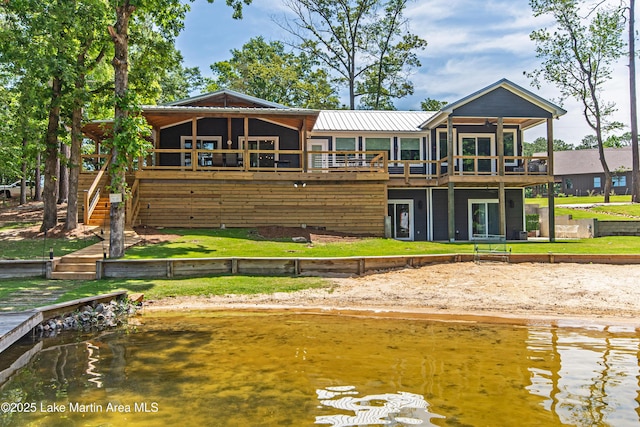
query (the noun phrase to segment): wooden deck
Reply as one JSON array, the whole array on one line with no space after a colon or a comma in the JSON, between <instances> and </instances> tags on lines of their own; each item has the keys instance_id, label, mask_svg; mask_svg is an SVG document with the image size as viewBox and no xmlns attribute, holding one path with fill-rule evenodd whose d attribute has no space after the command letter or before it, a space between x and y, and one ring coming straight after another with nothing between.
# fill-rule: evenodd
<instances>
[{"instance_id":1,"label":"wooden deck","mask_svg":"<svg viewBox=\"0 0 640 427\"><path fill-rule=\"evenodd\" d=\"M41 312L37 310L32 310L32 311L8 313L0 313L0 353L31 331L31 330L43 321L43 316Z\"/></svg>"}]
</instances>

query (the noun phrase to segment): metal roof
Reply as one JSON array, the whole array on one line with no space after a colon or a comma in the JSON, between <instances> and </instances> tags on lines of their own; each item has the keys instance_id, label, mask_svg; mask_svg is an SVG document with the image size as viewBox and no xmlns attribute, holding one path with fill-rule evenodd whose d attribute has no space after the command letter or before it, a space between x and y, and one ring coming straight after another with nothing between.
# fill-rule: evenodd
<instances>
[{"instance_id":1,"label":"metal roof","mask_svg":"<svg viewBox=\"0 0 640 427\"><path fill-rule=\"evenodd\" d=\"M361 131L384 132L423 132L419 125L435 114L435 112L419 111L384 111L362 110L322 110L314 127L312 132L352 132Z\"/></svg>"},{"instance_id":2,"label":"metal roof","mask_svg":"<svg viewBox=\"0 0 640 427\"><path fill-rule=\"evenodd\" d=\"M554 151L554 175L574 175L585 174L604 173L599 157L599 153L598 149L585 149L583 150ZM620 148L604 148L605 158L609 168L612 172L620 168L627 170L632 170L632 163L631 146Z\"/></svg>"}]
</instances>

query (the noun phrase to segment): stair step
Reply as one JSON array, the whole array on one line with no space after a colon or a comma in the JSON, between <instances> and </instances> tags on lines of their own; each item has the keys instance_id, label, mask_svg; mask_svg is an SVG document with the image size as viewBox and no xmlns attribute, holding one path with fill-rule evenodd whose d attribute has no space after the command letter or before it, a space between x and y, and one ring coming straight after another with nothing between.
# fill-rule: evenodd
<instances>
[{"instance_id":1,"label":"stair step","mask_svg":"<svg viewBox=\"0 0 640 427\"><path fill-rule=\"evenodd\" d=\"M96 275L95 271L91 273L85 272L61 272L55 271L51 273L51 278L55 280L96 280Z\"/></svg>"},{"instance_id":2,"label":"stair step","mask_svg":"<svg viewBox=\"0 0 640 427\"><path fill-rule=\"evenodd\" d=\"M64 263L60 263L56 265L55 272L76 272L87 273L91 272L95 273L96 266L95 263L72 263L66 262Z\"/></svg>"}]
</instances>

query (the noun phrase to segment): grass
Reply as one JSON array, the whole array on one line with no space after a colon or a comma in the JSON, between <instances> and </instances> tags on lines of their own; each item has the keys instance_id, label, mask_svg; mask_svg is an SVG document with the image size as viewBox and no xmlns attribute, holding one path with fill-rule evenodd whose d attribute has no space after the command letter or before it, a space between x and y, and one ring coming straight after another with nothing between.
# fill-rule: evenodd
<instances>
[{"instance_id":1,"label":"grass","mask_svg":"<svg viewBox=\"0 0 640 427\"><path fill-rule=\"evenodd\" d=\"M347 241L307 244L295 243L288 239L275 240L262 238L252 229L166 229L165 233L181 235L176 240L149 246L138 246L128 249L126 259L159 258L192 258L215 257L334 257L445 253L474 251L472 245L461 243L409 242L378 238L369 238Z\"/></svg>"},{"instance_id":2,"label":"grass","mask_svg":"<svg viewBox=\"0 0 640 427\"><path fill-rule=\"evenodd\" d=\"M569 204L587 204L604 203L604 196L600 195L596 196L580 196L558 197L553 198L555 206ZM526 198L524 203L531 204L537 204L544 208L548 206L548 197L534 197L532 198ZM610 197L610 203L616 203L631 202L631 195L615 195Z\"/></svg>"},{"instance_id":3,"label":"grass","mask_svg":"<svg viewBox=\"0 0 640 427\"><path fill-rule=\"evenodd\" d=\"M45 238L13 239L0 239L0 259L31 259L48 258L50 249L52 248L55 256L62 256L81 249L85 247L100 241L96 236L84 239Z\"/></svg>"},{"instance_id":4,"label":"grass","mask_svg":"<svg viewBox=\"0 0 640 427\"><path fill-rule=\"evenodd\" d=\"M14 279L4 280L0 289L0 299L5 299L15 292L29 290L58 290L62 289L66 291L55 301L51 301L44 304L34 300L19 302L19 309L23 310L45 305L63 302L113 292L119 290L126 290L130 293L144 293L146 300L184 296L209 296L233 294L269 294L277 292L292 292L304 289L319 288L327 288L331 286L330 282L326 279L314 277L274 277L252 276L219 276L215 277L174 279L155 279L151 280L131 279L118 279L83 281L53 281L36 278L26 279Z\"/></svg>"}]
</instances>

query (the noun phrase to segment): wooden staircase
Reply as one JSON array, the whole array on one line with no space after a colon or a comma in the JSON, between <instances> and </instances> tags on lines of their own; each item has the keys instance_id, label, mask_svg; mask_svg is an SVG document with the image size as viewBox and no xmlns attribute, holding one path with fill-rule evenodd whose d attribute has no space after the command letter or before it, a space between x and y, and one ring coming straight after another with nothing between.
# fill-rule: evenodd
<instances>
[{"instance_id":1,"label":"wooden staircase","mask_svg":"<svg viewBox=\"0 0 640 427\"><path fill-rule=\"evenodd\" d=\"M104 229L108 229L110 224L110 211L111 205L108 197L100 197L100 198L87 224L84 225L96 226L100 227Z\"/></svg>"}]
</instances>

